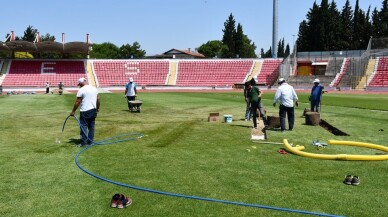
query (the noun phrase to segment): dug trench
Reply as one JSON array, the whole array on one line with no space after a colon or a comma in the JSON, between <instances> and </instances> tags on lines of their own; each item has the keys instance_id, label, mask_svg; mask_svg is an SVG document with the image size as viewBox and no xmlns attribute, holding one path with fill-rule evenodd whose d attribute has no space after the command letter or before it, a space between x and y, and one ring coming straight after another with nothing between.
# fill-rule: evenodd
<instances>
[{"instance_id":1,"label":"dug trench","mask_svg":"<svg viewBox=\"0 0 388 217\"><path fill-rule=\"evenodd\" d=\"M311 125L316 126L318 125L336 136L348 136L350 135L346 133L335 127L326 121L320 118L320 113L316 112L312 112L307 109L305 109L303 115L301 115L305 117L306 125Z\"/></svg>"},{"instance_id":2,"label":"dug trench","mask_svg":"<svg viewBox=\"0 0 388 217\"><path fill-rule=\"evenodd\" d=\"M306 112L306 109L304 113L303 113L302 117L306 117L306 125L320 126L323 128L336 136L348 136L350 135L346 133L335 127L326 121L322 119L320 119L320 117L319 113L311 112ZM280 127L280 118L277 116L268 116L268 124L267 129L281 128Z\"/></svg>"},{"instance_id":3,"label":"dug trench","mask_svg":"<svg viewBox=\"0 0 388 217\"><path fill-rule=\"evenodd\" d=\"M320 126L326 130L330 132L336 136L348 136L350 135L333 126L326 121L322 119L321 119L319 123Z\"/></svg>"}]
</instances>

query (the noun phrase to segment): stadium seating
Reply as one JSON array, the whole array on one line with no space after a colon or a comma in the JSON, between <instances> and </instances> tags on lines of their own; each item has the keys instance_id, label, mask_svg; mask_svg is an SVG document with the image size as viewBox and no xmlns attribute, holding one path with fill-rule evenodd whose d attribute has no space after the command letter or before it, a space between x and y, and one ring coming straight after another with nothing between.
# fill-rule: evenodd
<instances>
[{"instance_id":1,"label":"stadium seating","mask_svg":"<svg viewBox=\"0 0 388 217\"><path fill-rule=\"evenodd\" d=\"M277 78L278 78L279 72L279 68L282 61L281 59L265 59L263 63L262 67L257 77L258 77L259 86L260 85L272 85Z\"/></svg>"},{"instance_id":2,"label":"stadium seating","mask_svg":"<svg viewBox=\"0 0 388 217\"><path fill-rule=\"evenodd\" d=\"M2 84L5 87L44 87L47 81L52 85L57 85L61 80L66 87L73 86L77 86L77 80L81 77L86 77L84 62L83 60L71 60L67 61L51 60L11 60L9 70Z\"/></svg>"},{"instance_id":3,"label":"stadium seating","mask_svg":"<svg viewBox=\"0 0 388 217\"><path fill-rule=\"evenodd\" d=\"M375 72L372 79L369 83L368 86L371 87L388 87L388 57L379 57L378 60L378 64Z\"/></svg>"},{"instance_id":4,"label":"stadium seating","mask_svg":"<svg viewBox=\"0 0 388 217\"><path fill-rule=\"evenodd\" d=\"M342 66L340 72L335 78L330 86L332 86L336 87L340 84L341 80L345 74L346 74L350 63L350 59L348 58L344 58Z\"/></svg>"},{"instance_id":5,"label":"stadium seating","mask_svg":"<svg viewBox=\"0 0 388 217\"><path fill-rule=\"evenodd\" d=\"M139 85L166 85L168 73L169 73L169 60L94 60L92 65L96 76L98 85L99 87L116 86L124 86L128 81L128 77L133 77L134 81Z\"/></svg>"},{"instance_id":6,"label":"stadium seating","mask_svg":"<svg viewBox=\"0 0 388 217\"><path fill-rule=\"evenodd\" d=\"M181 60L178 64L176 86L232 86L237 83L243 83L247 75L251 72L253 65L253 60Z\"/></svg>"}]
</instances>

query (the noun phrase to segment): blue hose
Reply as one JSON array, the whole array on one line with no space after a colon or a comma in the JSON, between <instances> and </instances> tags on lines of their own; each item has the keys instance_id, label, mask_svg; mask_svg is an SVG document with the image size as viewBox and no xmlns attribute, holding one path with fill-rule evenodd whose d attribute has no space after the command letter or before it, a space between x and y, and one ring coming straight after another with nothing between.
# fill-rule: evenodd
<instances>
[{"instance_id":1,"label":"blue hose","mask_svg":"<svg viewBox=\"0 0 388 217\"><path fill-rule=\"evenodd\" d=\"M85 169L79 162L79 158L81 154L90 148L96 145L106 145L113 144L126 141L136 140L144 137L144 135L139 133L133 133L131 134L124 134L113 137L97 142L93 141L92 145L87 146L81 150L77 153L75 159L75 163L79 169L91 176L111 184L142 191L169 196L190 199L212 202L242 206L258 208L280 211L311 215L320 216L337 217L341 217L341 216L329 214L300 210L296 210L292 209L256 204L250 204L241 202L237 202L224 200L194 196L187 195L161 191L122 183L99 176ZM67 121L71 116L68 116L65 120L62 128L62 132L63 132ZM79 126L81 126L79 119L75 116L73 116L76 120ZM87 136L82 127L80 127L83 133Z\"/></svg>"}]
</instances>

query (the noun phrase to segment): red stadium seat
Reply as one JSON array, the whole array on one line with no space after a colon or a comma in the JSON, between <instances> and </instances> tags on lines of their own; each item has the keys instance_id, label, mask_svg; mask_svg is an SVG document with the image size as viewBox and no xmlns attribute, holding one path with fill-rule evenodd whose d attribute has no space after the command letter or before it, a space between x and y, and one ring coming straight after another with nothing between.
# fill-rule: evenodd
<instances>
[{"instance_id":1,"label":"red stadium seat","mask_svg":"<svg viewBox=\"0 0 388 217\"><path fill-rule=\"evenodd\" d=\"M45 86L46 82L48 82L52 85L57 85L61 80L65 86L77 86L77 80L81 77L85 77L86 73L84 61L80 60L14 60L10 61L10 62L10 66L9 71L4 80L2 84L5 87L40 87Z\"/></svg>"}]
</instances>

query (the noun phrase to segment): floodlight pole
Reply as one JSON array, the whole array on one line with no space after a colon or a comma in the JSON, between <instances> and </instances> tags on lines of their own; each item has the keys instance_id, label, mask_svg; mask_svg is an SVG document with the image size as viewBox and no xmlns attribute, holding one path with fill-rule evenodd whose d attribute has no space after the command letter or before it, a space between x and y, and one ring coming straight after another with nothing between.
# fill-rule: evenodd
<instances>
[{"instance_id":1,"label":"floodlight pole","mask_svg":"<svg viewBox=\"0 0 388 217\"><path fill-rule=\"evenodd\" d=\"M4 39L4 42L7 42L7 40L14 41L15 39L14 35L14 31L11 31L9 35Z\"/></svg>"},{"instance_id":2,"label":"floodlight pole","mask_svg":"<svg viewBox=\"0 0 388 217\"><path fill-rule=\"evenodd\" d=\"M277 58L277 49L278 31L278 0L273 0L273 30L272 47L272 56L273 58Z\"/></svg>"},{"instance_id":3,"label":"floodlight pole","mask_svg":"<svg viewBox=\"0 0 388 217\"><path fill-rule=\"evenodd\" d=\"M34 43L39 42L41 41L40 34L38 31L35 36Z\"/></svg>"}]
</instances>

